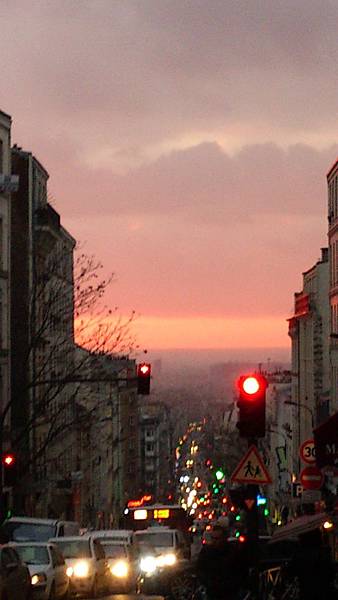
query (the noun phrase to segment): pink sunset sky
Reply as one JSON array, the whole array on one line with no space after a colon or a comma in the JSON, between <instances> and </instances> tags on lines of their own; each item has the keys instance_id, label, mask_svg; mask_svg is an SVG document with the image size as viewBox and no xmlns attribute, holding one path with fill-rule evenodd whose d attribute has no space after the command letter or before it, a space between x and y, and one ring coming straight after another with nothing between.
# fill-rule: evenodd
<instances>
[{"instance_id":1,"label":"pink sunset sky","mask_svg":"<svg viewBox=\"0 0 338 600\"><path fill-rule=\"evenodd\" d=\"M327 244L326 173L338 155L337 130L338 3L323 0L4 0L0 4L0 45L1 67L0 108L13 117L12 141L35 154L50 173L50 194L66 228L117 277L108 301L125 315L134 308L139 316L134 327L143 348L289 347L286 319L292 314L294 292L302 288L302 273L319 260L321 247Z\"/></svg>"}]
</instances>

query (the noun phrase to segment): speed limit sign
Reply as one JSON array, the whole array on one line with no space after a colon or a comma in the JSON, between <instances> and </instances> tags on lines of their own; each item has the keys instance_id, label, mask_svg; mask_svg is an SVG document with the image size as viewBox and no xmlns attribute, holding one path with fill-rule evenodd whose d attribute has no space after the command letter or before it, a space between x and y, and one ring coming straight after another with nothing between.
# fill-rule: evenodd
<instances>
[{"instance_id":1,"label":"speed limit sign","mask_svg":"<svg viewBox=\"0 0 338 600\"><path fill-rule=\"evenodd\" d=\"M304 441L300 448L300 458L306 463L311 464L315 464L316 460L315 449L314 440L312 439L311 439Z\"/></svg>"}]
</instances>

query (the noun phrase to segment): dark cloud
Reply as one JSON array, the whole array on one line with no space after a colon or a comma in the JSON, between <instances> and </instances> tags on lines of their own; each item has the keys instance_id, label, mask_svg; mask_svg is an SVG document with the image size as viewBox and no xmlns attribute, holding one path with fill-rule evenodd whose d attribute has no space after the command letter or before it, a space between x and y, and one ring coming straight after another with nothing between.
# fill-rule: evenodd
<instances>
[{"instance_id":1,"label":"dark cloud","mask_svg":"<svg viewBox=\"0 0 338 600\"><path fill-rule=\"evenodd\" d=\"M191 222L216 224L224 228L267 214L282 215L320 215L326 212L326 185L325 174L338 153L338 146L320 151L299 144L284 150L273 144L263 144L246 147L233 157L227 156L216 143L206 143L186 150L173 152L150 164L129 172L122 176L117 176L107 170L97 169L86 169L62 158L56 168L55 161L51 185L59 207L68 214L104 214L112 218L116 215L160 215L180 220L184 218Z\"/></svg>"}]
</instances>

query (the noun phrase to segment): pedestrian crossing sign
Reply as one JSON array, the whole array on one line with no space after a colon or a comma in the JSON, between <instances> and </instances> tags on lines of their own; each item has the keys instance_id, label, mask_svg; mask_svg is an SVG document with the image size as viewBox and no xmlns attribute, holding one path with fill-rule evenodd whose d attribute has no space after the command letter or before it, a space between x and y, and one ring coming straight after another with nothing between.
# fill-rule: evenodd
<instances>
[{"instance_id":1,"label":"pedestrian crossing sign","mask_svg":"<svg viewBox=\"0 0 338 600\"><path fill-rule=\"evenodd\" d=\"M264 464L264 462L258 451L256 446L252 445L247 452L238 465L231 477L232 482L248 484L256 484L260 485L267 484L271 484L272 480L268 471Z\"/></svg>"}]
</instances>

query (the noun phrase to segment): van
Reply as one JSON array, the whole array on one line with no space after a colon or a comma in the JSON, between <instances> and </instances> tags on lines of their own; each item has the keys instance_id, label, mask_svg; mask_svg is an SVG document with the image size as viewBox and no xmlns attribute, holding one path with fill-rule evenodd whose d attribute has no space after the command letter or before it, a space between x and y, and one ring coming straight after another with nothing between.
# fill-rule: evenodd
<instances>
[{"instance_id":1,"label":"van","mask_svg":"<svg viewBox=\"0 0 338 600\"><path fill-rule=\"evenodd\" d=\"M154 527L156 526L134 532L134 539L139 546L143 545L152 547L156 551L160 553L169 552L174 554L177 559L190 559L191 553L190 544L188 544L184 535L179 529L171 529L164 526Z\"/></svg>"},{"instance_id":2,"label":"van","mask_svg":"<svg viewBox=\"0 0 338 600\"><path fill-rule=\"evenodd\" d=\"M134 541L133 534L134 532L130 530L124 530L99 530L89 531L84 535L89 535L95 538L105 538L110 541L114 543L128 545L133 545Z\"/></svg>"},{"instance_id":3,"label":"van","mask_svg":"<svg viewBox=\"0 0 338 600\"><path fill-rule=\"evenodd\" d=\"M75 522L67 521L56 519L45 519L26 517L12 517L5 521L2 528L4 532L8 537L9 541L18 542L34 541L45 542L52 538L80 534L80 528L79 523Z\"/></svg>"}]
</instances>

